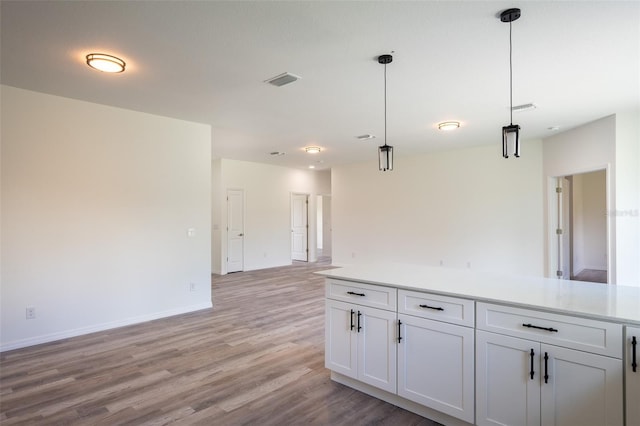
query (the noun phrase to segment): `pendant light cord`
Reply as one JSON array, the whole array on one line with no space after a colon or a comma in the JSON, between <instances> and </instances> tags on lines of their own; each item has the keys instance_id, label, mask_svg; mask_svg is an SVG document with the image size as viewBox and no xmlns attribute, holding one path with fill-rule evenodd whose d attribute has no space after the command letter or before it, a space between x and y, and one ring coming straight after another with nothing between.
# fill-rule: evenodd
<instances>
[{"instance_id":1,"label":"pendant light cord","mask_svg":"<svg viewBox=\"0 0 640 426\"><path fill-rule=\"evenodd\" d=\"M387 144L387 80L386 71L387 65L385 62L384 67L384 143L385 147Z\"/></svg>"},{"instance_id":2,"label":"pendant light cord","mask_svg":"<svg viewBox=\"0 0 640 426\"><path fill-rule=\"evenodd\" d=\"M513 106L512 92L513 94L512 85L512 23L510 20L509 25L509 29L510 27L509 34L509 57L510 79L510 125L513 125L513 117L512 119L513 113Z\"/></svg>"}]
</instances>

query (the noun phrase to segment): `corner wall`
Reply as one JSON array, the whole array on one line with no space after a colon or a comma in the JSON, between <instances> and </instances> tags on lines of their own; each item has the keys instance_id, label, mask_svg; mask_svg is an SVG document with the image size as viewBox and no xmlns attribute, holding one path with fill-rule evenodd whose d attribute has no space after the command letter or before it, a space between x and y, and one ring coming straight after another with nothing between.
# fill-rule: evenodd
<instances>
[{"instance_id":1,"label":"corner wall","mask_svg":"<svg viewBox=\"0 0 640 426\"><path fill-rule=\"evenodd\" d=\"M210 277L211 139L210 126L109 107L1 85L2 152L1 229L2 234L1 273L1 350L7 350L205 308L211 306ZM24 313L27 307L35 307L36 318L27 320ZM187 229L193 229L194 235L189 238Z\"/></svg>"},{"instance_id":2,"label":"corner wall","mask_svg":"<svg viewBox=\"0 0 640 426\"><path fill-rule=\"evenodd\" d=\"M634 286L640 286L640 216L639 212L640 196L640 114L634 110L602 118L544 140L544 175L548 181L554 176L564 176L605 169L607 174L607 222L609 237L608 241L610 254L608 264L610 283ZM553 276L550 271L554 268L552 260L555 256L554 247L550 236L545 244L547 276ZM548 190L545 194L545 206L548 213L545 218L546 234L552 235L548 217L553 214L553 201L548 198Z\"/></svg>"}]
</instances>

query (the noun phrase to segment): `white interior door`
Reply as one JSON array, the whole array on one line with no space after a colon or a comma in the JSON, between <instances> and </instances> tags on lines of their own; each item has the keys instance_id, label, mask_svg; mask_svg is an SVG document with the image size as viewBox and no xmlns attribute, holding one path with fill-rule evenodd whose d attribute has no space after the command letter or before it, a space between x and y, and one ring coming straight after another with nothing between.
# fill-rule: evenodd
<instances>
[{"instance_id":1,"label":"white interior door","mask_svg":"<svg viewBox=\"0 0 640 426\"><path fill-rule=\"evenodd\" d=\"M244 197L243 190L227 190L227 218L228 222L227 231L227 273L243 271L244 235Z\"/></svg>"},{"instance_id":2,"label":"white interior door","mask_svg":"<svg viewBox=\"0 0 640 426\"><path fill-rule=\"evenodd\" d=\"M308 261L308 195L304 194L292 194L291 203L291 234L292 260L304 261Z\"/></svg>"}]
</instances>

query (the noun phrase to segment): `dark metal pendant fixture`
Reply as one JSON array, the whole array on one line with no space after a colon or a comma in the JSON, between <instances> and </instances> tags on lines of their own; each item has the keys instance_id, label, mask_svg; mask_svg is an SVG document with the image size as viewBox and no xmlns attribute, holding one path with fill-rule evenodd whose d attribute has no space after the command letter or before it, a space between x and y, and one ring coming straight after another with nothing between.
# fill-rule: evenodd
<instances>
[{"instance_id":1,"label":"dark metal pendant fixture","mask_svg":"<svg viewBox=\"0 0 640 426\"><path fill-rule=\"evenodd\" d=\"M510 89L510 125L502 127L502 142L503 158L509 158L508 151L509 146L513 146L513 153L515 157L520 157L520 143L519 134L520 126L516 124L513 124L513 112L512 67L512 22L520 18L522 12L517 8L513 8L503 11L500 15L500 19L502 22L509 23L509 55Z\"/></svg>"},{"instance_id":2,"label":"dark metal pendant fixture","mask_svg":"<svg viewBox=\"0 0 640 426\"><path fill-rule=\"evenodd\" d=\"M384 65L384 145L378 147L379 161L379 170L382 171L393 170L393 147L387 144L387 102L386 73L386 65L392 62L393 58L389 53L378 57L378 62Z\"/></svg>"}]
</instances>

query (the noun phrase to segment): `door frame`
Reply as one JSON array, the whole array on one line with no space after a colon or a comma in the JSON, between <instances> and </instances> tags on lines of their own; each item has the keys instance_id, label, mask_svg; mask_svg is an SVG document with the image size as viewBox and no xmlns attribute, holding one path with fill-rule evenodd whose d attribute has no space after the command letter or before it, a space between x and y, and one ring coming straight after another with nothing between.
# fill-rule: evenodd
<instances>
[{"instance_id":1,"label":"door frame","mask_svg":"<svg viewBox=\"0 0 640 426\"><path fill-rule=\"evenodd\" d=\"M294 197L299 196L304 196L306 201L305 205L306 215L306 227L305 231L306 235L306 260L303 261L309 262L310 260L310 219L309 215L310 203L310 194L306 193L302 193L292 192L290 196L290 227L291 231L290 246L290 253L292 261L298 259L293 259L293 233L294 235L293 226L293 205Z\"/></svg>"},{"instance_id":2,"label":"door frame","mask_svg":"<svg viewBox=\"0 0 640 426\"><path fill-rule=\"evenodd\" d=\"M230 272L228 270L229 258L229 193L233 191L234 192L240 192L242 197L242 233L244 234L245 224L246 220L245 201L245 193L244 189L240 188L227 188L225 196L226 198L226 223L224 232L225 238L225 255L223 259L224 269L223 273L226 274ZM241 267L240 271L244 271L244 258L245 250L244 239L244 235L243 236L242 251L241 255L242 255ZM238 270L233 272L239 272Z\"/></svg>"},{"instance_id":3,"label":"door frame","mask_svg":"<svg viewBox=\"0 0 640 426\"><path fill-rule=\"evenodd\" d=\"M569 170L562 174L554 176L547 176L546 188L547 212L546 222L547 258L546 276L550 278L557 278L556 273L558 269L558 249L556 227L559 206L557 201L556 184L558 178L605 170L606 182L605 187L606 193L605 197L606 207L606 228L607 236L606 240L607 262L607 285L616 284L616 274L615 267L616 263L615 246L615 217L610 213L614 204L614 199L611 168L610 164L603 164L603 165L579 169Z\"/></svg>"}]
</instances>

